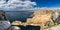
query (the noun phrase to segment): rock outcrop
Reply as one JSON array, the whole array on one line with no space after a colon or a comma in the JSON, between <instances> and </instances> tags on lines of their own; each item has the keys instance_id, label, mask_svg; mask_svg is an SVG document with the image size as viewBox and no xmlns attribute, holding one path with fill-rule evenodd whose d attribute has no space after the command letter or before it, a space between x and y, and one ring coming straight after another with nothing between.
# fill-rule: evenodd
<instances>
[{"instance_id":1,"label":"rock outcrop","mask_svg":"<svg viewBox=\"0 0 60 30\"><path fill-rule=\"evenodd\" d=\"M37 26L41 26L41 29L44 30L45 26L47 27L51 19L52 13L52 11L50 10L45 10L41 11L34 11L34 13L32 18L29 18L28 17L27 22L23 23L18 21L13 22L12 25L21 25L25 26L28 25Z\"/></svg>"},{"instance_id":2,"label":"rock outcrop","mask_svg":"<svg viewBox=\"0 0 60 30\"><path fill-rule=\"evenodd\" d=\"M13 29L10 23L9 20L7 20L6 16L4 11L0 10L0 30L15 30L13 26Z\"/></svg>"},{"instance_id":3,"label":"rock outcrop","mask_svg":"<svg viewBox=\"0 0 60 30\"><path fill-rule=\"evenodd\" d=\"M31 16L34 16L31 18L27 18L27 21L23 23L24 22L18 21L16 21L12 22L12 25L21 25L25 26L29 25L36 26L41 26L41 29L39 30L60 30L60 25L57 24L60 24L60 10L37 10L35 11L34 12ZM48 27L48 29L44 29L47 28ZM56 26L55 27L55 25L56 25Z\"/></svg>"},{"instance_id":4,"label":"rock outcrop","mask_svg":"<svg viewBox=\"0 0 60 30\"><path fill-rule=\"evenodd\" d=\"M53 26L45 30L60 30L60 25L57 25Z\"/></svg>"}]
</instances>

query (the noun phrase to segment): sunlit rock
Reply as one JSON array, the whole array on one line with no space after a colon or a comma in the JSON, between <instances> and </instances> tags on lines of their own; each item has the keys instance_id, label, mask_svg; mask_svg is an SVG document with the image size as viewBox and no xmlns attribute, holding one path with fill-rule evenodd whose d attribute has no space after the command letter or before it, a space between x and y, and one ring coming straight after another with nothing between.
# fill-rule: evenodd
<instances>
[{"instance_id":1,"label":"sunlit rock","mask_svg":"<svg viewBox=\"0 0 60 30\"><path fill-rule=\"evenodd\" d=\"M14 21L13 23L12 21L12 25L21 25L22 22L18 21Z\"/></svg>"},{"instance_id":2,"label":"sunlit rock","mask_svg":"<svg viewBox=\"0 0 60 30\"><path fill-rule=\"evenodd\" d=\"M15 30L20 30L20 28L16 26L14 26Z\"/></svg>"},{"instance_id":3,"label":"sunlit rock","mask_svg":"<svg viewBox=\"0 0 60 30\"><path fill-rule=\"evenodd\" d=\"M19 21L15 21L11 24L14 25L21 25L25 26L28 25L37 26L41 26L41 29L43 30L45 27L46 25L46 28L51 20L52 12L51 10L42 10L44 11L36 10L38 11L34 11L33 15L32 13L33 17L31 18L27 18L27 21L24 23L23 23Z\"/></svg>"}]
</instances>

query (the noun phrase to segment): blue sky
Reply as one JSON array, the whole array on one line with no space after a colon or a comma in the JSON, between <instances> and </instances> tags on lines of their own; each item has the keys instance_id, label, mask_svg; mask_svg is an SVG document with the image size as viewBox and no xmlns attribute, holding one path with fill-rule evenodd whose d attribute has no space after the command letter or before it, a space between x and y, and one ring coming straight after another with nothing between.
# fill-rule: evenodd
<instances>
[{"instance_id":1,"label":"blue sky","mask_svg":"<svg viewBox=\"0 0 60 30\"><path fill-rule=\"evenodd\" d=\"M60 0L1 0L0 3L0 9L5 10L24 10L33 9L31 10L35 9L39 8L39 9L43 8L41 9L48 8L60 8Z\"/></svg>"},{"instance_id":2,"label":"blue sky","mask_svg":"<svg viewBox=\"0 0 60 30\"><path fill-rule=\"evenodd\" d=\"M35 1L36 2L38 7L60 7L60 0L32 0L30 1Z\"/></svg>"}]
</instances>

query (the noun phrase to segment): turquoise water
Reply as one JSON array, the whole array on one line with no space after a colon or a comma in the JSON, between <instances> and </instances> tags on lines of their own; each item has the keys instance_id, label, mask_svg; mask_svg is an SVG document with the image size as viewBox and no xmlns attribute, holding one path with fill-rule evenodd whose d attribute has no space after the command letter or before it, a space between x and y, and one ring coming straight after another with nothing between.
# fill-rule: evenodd
<instances>
[{"instance_id":1,"label":"turquoise water","mask_svg":"<svg viewBox=\"0 0 60 30\"><path fill-rule=\"evenodd\" d=\"M12 22L16 20L24 22L26 22L26 19L29 18L33 18L30 16L34 13L30 11L6 11L6 15L9 21ZM22 29L20 30L39 30L40 27L38 26L29 26L23 27L25 26L18 26Z\"/></svg>"}]
</instances>

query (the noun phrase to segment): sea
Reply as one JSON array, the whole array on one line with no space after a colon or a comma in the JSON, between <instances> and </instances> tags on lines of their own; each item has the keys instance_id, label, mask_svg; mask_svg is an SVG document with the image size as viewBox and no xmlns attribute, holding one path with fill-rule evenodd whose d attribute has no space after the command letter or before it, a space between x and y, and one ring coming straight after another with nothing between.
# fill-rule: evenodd
<instances>
[{"instance_id":1,"label":"sea","mask_svg":"<svg viewBox=\"0 0 60 30\"><path fill-rule=\"evenodd\" d=\"M31 15L35 12L31 11L5 11L6 16L8 20L12 23L14 21L18 20L19 21L26 22L27 20L27 18L32 18L32 16ZM41 28L39 26L35 26L27 25L26 27L24 26L19 26L21 30L39 30Z\"/></svg>"}]
</instances>

